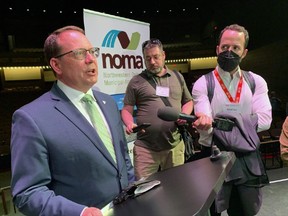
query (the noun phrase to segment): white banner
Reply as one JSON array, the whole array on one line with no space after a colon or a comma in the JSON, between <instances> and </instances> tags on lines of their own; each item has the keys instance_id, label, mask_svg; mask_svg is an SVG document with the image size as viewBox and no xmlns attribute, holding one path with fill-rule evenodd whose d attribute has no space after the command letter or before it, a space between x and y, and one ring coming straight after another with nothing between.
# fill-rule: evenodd
<instances>
[{"instance_id":1,"label":"white banner","mask_svg":"<svg viewBox=\"0 0 288 216\"><path fill-rule=\"evenodd\" d=\"M147 23L106 14L84 9L84 23L86 35L94 46L100 48L100 55L98 59L99 72L98 81L94 88L101 90L99 91L112 95L125 93L126 87L131 78L142 71L145 67L142 54L142 43L150 38L150 25Z\"/></svg>"},{"instance_id":2,"label":"white banner","mask_svg":"<svg viewBox=\"0 0 288 216\"><path fill-rule=\"evenodd\" d=\"M127 85L131 78L142 71L145 67L142 52L142 43L150 38L150 24L138 21L115 16L84 9L83 13L84 17L85 34L94 46L100 48L100 55L98 59L98 80L94 88L108 94L112 95L118 105L119 110L121 110L123 106L123 100ZM136 134L126 135L128 143L128 152L133 163L133 144L136 138Z\"/></svg>"}]
</instances>

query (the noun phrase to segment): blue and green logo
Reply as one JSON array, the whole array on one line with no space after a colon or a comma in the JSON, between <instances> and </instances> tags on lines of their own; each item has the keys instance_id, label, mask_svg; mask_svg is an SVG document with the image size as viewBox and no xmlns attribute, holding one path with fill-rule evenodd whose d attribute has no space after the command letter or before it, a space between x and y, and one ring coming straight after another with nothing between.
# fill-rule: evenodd
<instances>
[{"instance_id":1,"label":"blue and green logo","mask_svg":"<svg viewBox=\"0 0 288 216\"><path fill-rule=\"evenodd\" d=\"M110 30L106 35L102 43L102 47L107 47L114 48L116 39L118 38L119 41L121 46L123 49L132 50L136 50L139 44L140 40L140 36L141 36L139 32L136 32L132 33L131 37L131 41L129 38L126 32L118 30Z\"/></svg>"}]
</instances>

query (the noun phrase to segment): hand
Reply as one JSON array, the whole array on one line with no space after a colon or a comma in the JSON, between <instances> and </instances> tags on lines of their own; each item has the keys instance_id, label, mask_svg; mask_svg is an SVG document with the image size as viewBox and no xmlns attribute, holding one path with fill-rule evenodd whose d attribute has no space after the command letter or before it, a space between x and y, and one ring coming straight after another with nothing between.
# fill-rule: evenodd
<instances>
[{"instance_id":1,"label":"hand","mask_svg":"<svg viewBox=\"0 0 288 216\"><path fill-rule=\"evenodd\" d=\"M103 215L100 209L93 207L88 207L87 209L86 207L82 214L82 216L103 216Z\"/></svg>"},{"instance_id":2,"label":"hand","mask_svg":"<svg viewBox=\"0 0 288 216\"><path fill-rule=\"evenodd\" d=\"M187 123L187 121L182 119L178 119L177 122L178 125L183 125Z\"/></svg>"},{"instance_id":3,"label":"hand","mask_svg":"<svg viewBox=\"0 0 288 216\"><path fill-rule=\"evenodd\" d=\"M212 126L212 122L213 122L211 117L208 116L203 113L196 113L195 115L199 118L192 124L194 128L201 130L209 130Z\"/></svg>"},{"instance_id":4,"label":"hand","mask_svg":"<svg viewBox=\"0 0 288 216\"><path fill-rule=\"evenodd\" d=\"M132 122L133 123L128 124L126 127L126 132L128 135L132 133L133 133L133 128L137 126L137 124L136 124Z\"/></svg>"}]
</instances>

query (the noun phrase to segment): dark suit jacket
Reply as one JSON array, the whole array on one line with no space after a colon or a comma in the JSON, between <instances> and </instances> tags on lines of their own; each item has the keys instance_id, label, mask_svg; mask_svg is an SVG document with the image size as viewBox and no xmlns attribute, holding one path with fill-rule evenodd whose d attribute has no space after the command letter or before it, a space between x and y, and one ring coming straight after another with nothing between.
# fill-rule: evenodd
<instances>
[{"instance_id":1,"label":"dark suit jacket","mask_svg":"<svg viewBox=\"0 0 288 216\"><path fill-rule=\"evenodd\" d=\"M219 213L225 210L229 207L229 201L233 185L238 185L238 194L247 193L245 188L244 190L242 186L251 187L255 188L250 193L251 197L261 196L259 191L262 186L269 184L269 180L262 162L259 150L260 142L257 132L257 127L258 119L257 115L250 115L238 113L228 114L230 113L220 113L215 116L222 118L226 118L231 120L236 124L231 131L222 131L214 128L213 140L220 150L227 151L231 151L235 152L236 160L226 179L217 195L215 203ZM257 214L262 203L261 199L259 197L259 201L254 203L253 208L248 211ZM245 203L250 203L256 200L251 200L248 195L245 200L240 200L245 207Z\"/></svg>"},{"instance_id":2,"label":"dark suit jacket","mask_svg":"<svg viewBox=\"0 0 288 216\"><path fill-rule=\"evenodd\" d=\"M215 116L217 117L231 119L235 124L232 131L223 131L216 128L214 130L214 135L213 140L216 145L222 150L227 151L231 151L235 152L237 158L229 174L226 178L226 182L227 181L238 179L238 184L244 183L252 178L258 177L266 174L264 166L261 159L259 151L260 143L259 138L257 134L258 115L250 115L238 113L220 113Z\"/></svg>"},{"instance_id":3,"label":"dark suit jacket","mask_svg":"<svg viewBox=\"0 0 288 216\"><path fill-rule=\"evenodd\" d=\"M123 126L117 106L112 97L103 93L95 91L93 92L106 119L111 131L117 159L117 166L103 144L95 130L55 83L51 90L32 102L22 107L15 112L12 119L11 153L12 157L12 191L14 202L21 212L30 216L38 215L54 216L52 215L79 216L85 206L92 206L101 208L111 201L123 188L127 187L128 183L134 180L133 168L128 154L126 141Z\"/></svg>"}]
</instances>

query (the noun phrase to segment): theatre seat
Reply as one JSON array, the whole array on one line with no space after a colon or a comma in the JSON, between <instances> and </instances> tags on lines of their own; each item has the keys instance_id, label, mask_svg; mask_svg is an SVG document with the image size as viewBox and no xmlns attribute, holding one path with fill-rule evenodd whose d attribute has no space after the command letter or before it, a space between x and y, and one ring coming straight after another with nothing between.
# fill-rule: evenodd
<instances>
[{"instance_id":1,"label":"theatre seat","mask_svg":"<svg viewBox=\"0 0 288 216\"><path fill-rule=\"evenodd\" d=\"M268 141L272 139L270 132L267 130L259 132L258 131L258 135L261 142L266 141Z\"/></svg>"},{"instance_id":2,"label":"theatre seat","mask_svg":"<svg viewBox=\"0 0 288 216\"><path fill-rule=\"evenodd\" d=\"M261 140L260 146L260 150L263 162L266 169L282 168L283 166L283 162L280 155L280 145L279 140L271 139L272 140L262 141Z\"/></svg>"},{"instance_id":3,"label":"theatre seat","mask_svg":"<svg viewBox=\"0 0 288 216\"><path fill-rule=\"evenodd\" d=\"M8 213L7 202L7 196L10 196L11 199L11 187L9 186L4 186L6 187L1 187L0 190L1 198L3 206L3 209L4 215L8 215L9 211ZM14 213L16 213L16 209L15 205L13 205L14 211Z\"/></svg>"}]
</instances>

